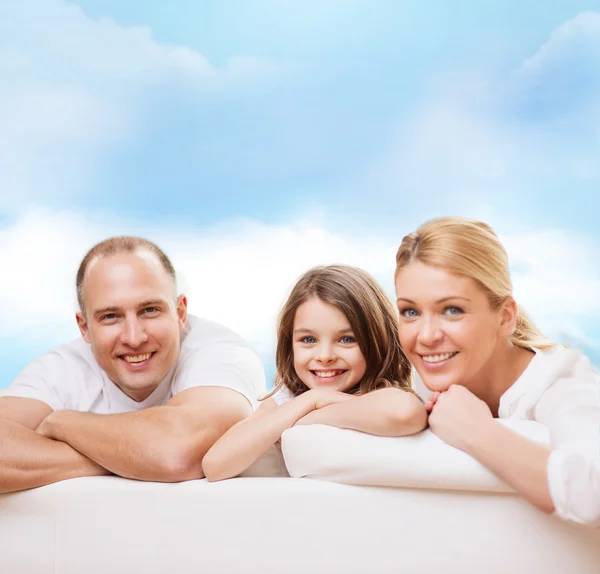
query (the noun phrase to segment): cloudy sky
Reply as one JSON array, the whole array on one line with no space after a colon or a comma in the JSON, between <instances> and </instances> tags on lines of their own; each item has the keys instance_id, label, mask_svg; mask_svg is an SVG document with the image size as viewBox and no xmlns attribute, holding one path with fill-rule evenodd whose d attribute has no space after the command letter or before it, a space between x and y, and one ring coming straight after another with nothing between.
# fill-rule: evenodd
<instances>
[{"instance_id":1,"label":"cloudy sky","mask_svg":"<svg viewBox=\"0 0 600 574\"><path fill-rule=\"evenodd\" d=\"M222 322L242 333L258 350L272 376L276 313L297 276L312 265L339 262L362 266L377 277L391 296L394 254L401 238L429 217L462 214L492 223L506 244L511 259L516 296L551 337L581 347L600 365L600 199L600 1L559 0L531 2L472 0L457 5L443 0L205 0L201 1L21 0L0 3L0 292L5 309L0 328L0 388L5 387L28 362L51 347L76 337L74 276L79 260L93 243L111 234L140 234L158 242L174 259L193 312Z\"/></svg>"}]
</instances>

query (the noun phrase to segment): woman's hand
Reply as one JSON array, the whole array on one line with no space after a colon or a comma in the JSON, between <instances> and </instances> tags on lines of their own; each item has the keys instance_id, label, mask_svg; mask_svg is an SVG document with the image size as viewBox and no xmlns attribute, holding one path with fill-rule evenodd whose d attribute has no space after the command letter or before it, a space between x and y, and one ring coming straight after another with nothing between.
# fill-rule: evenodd
<instances>
[{"instance_id":1,"label":"woman's hand","mask_svg":"<svg viewBox=\"0 0 600 574\"><path fill-rule=\"evenodd\" d=\"M481 432L486 425L493 421L492 413L486 403L478 398L462 385L451 385L447 391L437 394L432 403L428 421L430 429L447 444L463 450L468 451L469 440Z\"/></svg>"}]
</instances>

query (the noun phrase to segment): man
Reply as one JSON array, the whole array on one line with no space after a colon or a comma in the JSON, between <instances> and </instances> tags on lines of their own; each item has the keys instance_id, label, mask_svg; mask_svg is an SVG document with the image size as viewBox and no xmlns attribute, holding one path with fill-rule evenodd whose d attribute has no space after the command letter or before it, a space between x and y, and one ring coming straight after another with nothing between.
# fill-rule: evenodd
<instances>
[{"instance_id":1,"label":"man","mask_svg":"<svg viewBox=\"0 0 600 574\"><path fill-rule=\"evenodd\" d=\"M176 292L174 268L165 254L156 245L137 237L114 237L95 245L82 260L77 276L77 292L80 310L76 316L82 339L54 349L25 368L0 399L0 493L26 489L74 477L109 474L141 480L170 482L202 478L202 457L222 433L252 412L254 400L264 389L264 372L258 356L236 334L217 324L187 315L187 299Z\"/></svg>"}]
</instances>

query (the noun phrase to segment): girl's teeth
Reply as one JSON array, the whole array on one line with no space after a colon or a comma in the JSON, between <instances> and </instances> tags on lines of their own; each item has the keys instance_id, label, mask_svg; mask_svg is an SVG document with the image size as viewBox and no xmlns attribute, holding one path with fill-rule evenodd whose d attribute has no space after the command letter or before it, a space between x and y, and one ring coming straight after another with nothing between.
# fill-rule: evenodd
<instances>
[{"instance_id":1,"label":"girl's teeth","mask_svg":"<svg viewBox=\"0 0 600 574\"><path fill-rule=\"evenodd\" d=\"M455 355L457 353L443 353L445 354L440 354L427 356L423 356L423 360L426 362L431 363L435 363L443 361L448 359Z\"/></svg>"},{"instance_id":2,"label":"girl's teeth","mask_svg":"<svg viewBox=\"0 0 600 574\"><path fill-rule=\"evenodd\" d=\"M337 375L341 373L343 371L315 371L316 375L322 378L329 378Z\"/></svg>"}]
</instances>

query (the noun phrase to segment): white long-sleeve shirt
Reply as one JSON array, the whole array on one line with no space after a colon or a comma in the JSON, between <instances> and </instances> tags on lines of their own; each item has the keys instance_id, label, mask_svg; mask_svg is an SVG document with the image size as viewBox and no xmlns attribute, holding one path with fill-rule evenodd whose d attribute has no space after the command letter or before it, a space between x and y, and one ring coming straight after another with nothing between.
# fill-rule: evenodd
<instances>
[{"instance_id":1,"label":"white long-sleeve shirt","mask_svg":"<svg viewBox=\"0 0 600 574\"><path fill-rule=\"evenodd\" d=\"M547 467L549 491L555 508L555 514L562 519L592 526L600 526L600 377L591 365L588 359L577 350L558 347L549 351L538 351L519 379L501 396L498 414L499 418L535 420L548 426L552 450Z\"/></svg>"},{"instance_id":2,"label":"white long-sleeve shirt","mask_svg":"<svg viewBox=\"0 0 600 574\"><path fill-rule=\"evenodd\" d=\"M549 490L555 509L555 515L565 520L596 527L600 526L600 375L596 372L587 358L579 351L558 346L548 351L536 350L536 354L520 377L500 398L498 417L502 419L533 420L548 426L552 450L547 469ZM415 388L424 401L432 393L424 385L418 374L414 373Z\"/></svg>"}]
</instances>

